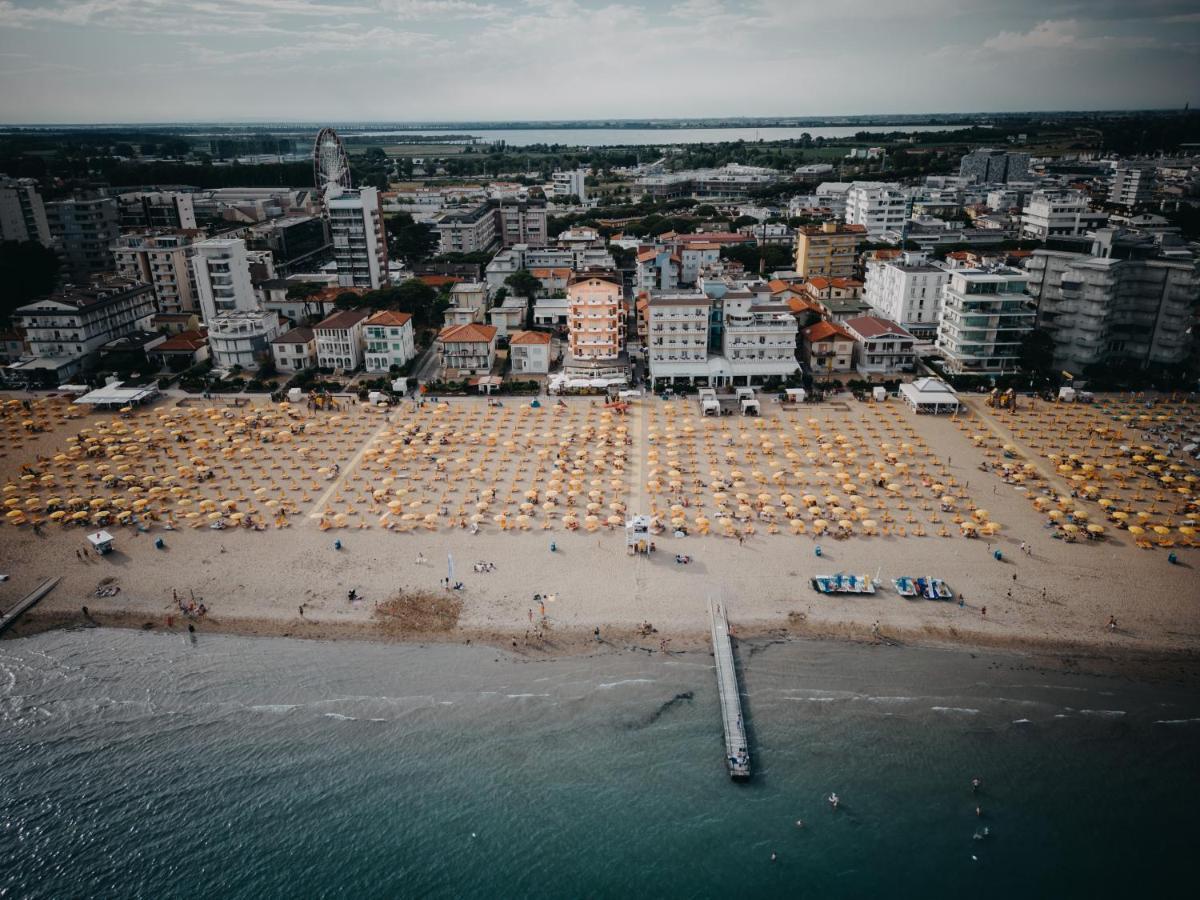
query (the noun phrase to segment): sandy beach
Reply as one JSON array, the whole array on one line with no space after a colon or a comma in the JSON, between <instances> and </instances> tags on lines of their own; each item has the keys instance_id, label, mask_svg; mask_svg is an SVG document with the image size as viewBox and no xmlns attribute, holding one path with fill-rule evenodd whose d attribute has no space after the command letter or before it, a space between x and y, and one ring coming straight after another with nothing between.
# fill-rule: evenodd
<instances>
[{"instance_id":1,"label":"sandy beach","mask_svg":"<svg viewBox=\"0 0 1200 900\"><path fill-rule=\"evenodd\" d=\"M255 472L214 472L195 489L225 497L263 528L208 528L211 513L164 530L165 520L106 526L116 539L112 555L79 557L87 529L45 520L40 534L10 518L0 529L0 608L7 608L48 576L63 580L11 633L82 622L85 605L93 622L130 627L185 628L325 638L478 641L529 651L573 652L593 644L596 627L605 642L684 648L707 640L707 598L721 596L742 633L870 639L892 639L1115 655L1166 654L1190 660L1200 646L1194 548L1180 546L1171 565L1165 548L1140 549L1127 532L1109 529L1102 540L1056 541L1028 495L1036 489L1070 490L1040 449L1022 442L999 415L974 398L961 418L916 416L900 404L836 403L789 410L770 400L761 421L700 422L691 402L647 400L620 417L584 399L526 413L456 398L435 414L447 430L445 457L397 441L393 469L380 469L393 435L424 434L430 410L399 406L389 416L363 408L297 413L310 427L294 441L231 445L225 461L244 459L270 476L275 505L255 504ZM825 454L849 448L859 492L842 492L860 506L844 539L814 532L814 517L782 513L783 495L820 494L818 470L837 488L834 469L797 451L790 471L809 475L773 477L785 447L760 450L770 431ZM21 488L22 465L48 464L80 430L116 420L145 431L179 408L173 398L127 416L44 409L37 433L15 431L0 464L4 480ZM631 556L614 516L653 510L686 523L687 537L656 534L654 554ZM869 575L880 584L874 596L823 596L811 589L811 576L841 572ZM900 575L941 577L964 601L904 600L890 585ZM1031 467L1019 484L979 467L1000 441L1017 441L1014 457ZM918 441L890 458L870 442L891 428ZM715 494L732 494L737 468L745 469L749 500L719 507ZM876 462L888 478L908 475L912 490L875 488ZM207 614L196 621L182 617L174 596L205 603ZM960 522L1002 522L993 535L963 536ZM566 494L580 471L579 499L546 497L556 477ZM575 471L577 452L606 448L605 458ZM450 600L438 615L422 615L429 597ZM598 521L583 523L585 500L597 503ZM443 587L451 555L459 592ZM935 496L952 489L955 508L947 512ZM456 417L473 430L454 443ZM522 501L533 506L531 518L516 524ZM709 463L717 458L727 466L717 482ZM790 519L807 519L803 533L792 533ZM101 585L121 588L112 596L95 595ZM314 444L311 454L297 455L301 442Z\"/></svg>"}]
</instances>

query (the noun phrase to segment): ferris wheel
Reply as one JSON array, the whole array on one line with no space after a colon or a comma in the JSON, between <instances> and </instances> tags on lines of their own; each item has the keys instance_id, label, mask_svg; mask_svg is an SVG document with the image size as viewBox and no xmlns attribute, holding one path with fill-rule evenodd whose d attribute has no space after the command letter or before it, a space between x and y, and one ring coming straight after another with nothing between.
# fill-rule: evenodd
<instances>
[{"instance_id":1,"label":"ferris wheel","mask_svg":"<svg viewBox=\"0 0 1200 900\"><path fill-rule=\"evenodd\" d=\"M351 175L347 157L341 140L332 128L324 128L317 134L313 150L313 163L315 187L322 197L339 194L343 191L351 188Z\"/></svg>"}]
</instances>

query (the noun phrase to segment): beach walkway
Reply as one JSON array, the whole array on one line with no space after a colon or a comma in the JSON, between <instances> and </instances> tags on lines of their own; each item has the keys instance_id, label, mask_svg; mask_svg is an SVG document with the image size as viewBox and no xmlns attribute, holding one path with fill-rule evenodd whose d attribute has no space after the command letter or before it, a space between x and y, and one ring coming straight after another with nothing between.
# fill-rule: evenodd
<instances>
[{"instance_id":1,"label":"beach walkway","mask_svg":"<svg viewBox=\"0 0 1200 900\"><path fill-rule=\"evenodd\" d=\"M709 604L713 649L716 667L726 749L726 761L731 778L743 781L751 776L750 759L742 714L739 688L736 673L726 613L722 605L710 599Z\"/></svg>"},{"instance_id":2,"label":"beach walkway","mask_svg":"<svg viewBox=\"0 0 1200 900\"><path fill-rule=\"evenodd\" d=\"M0 617L0 633L2 633L23 614L39 601L55 587L61 579L56 576L45 581L29 594L23 598L6 614Z\"/></svg>"},{"instance_id":3,"label":"beach walkway","mask_svg":"<svg viewBox=\"0 0 1200 900\"><path fill-rule=\"evenodd\" d=\"M313 504L310 508L309 519L320 520L323 516L323 512L332 496L341 489L348 476L357 468L362 461L367 450L375 444L381 434L391 426L390 412L376 430L361 443L357 451L331 482L329 486Z\"/></svg>"}]
</instances>

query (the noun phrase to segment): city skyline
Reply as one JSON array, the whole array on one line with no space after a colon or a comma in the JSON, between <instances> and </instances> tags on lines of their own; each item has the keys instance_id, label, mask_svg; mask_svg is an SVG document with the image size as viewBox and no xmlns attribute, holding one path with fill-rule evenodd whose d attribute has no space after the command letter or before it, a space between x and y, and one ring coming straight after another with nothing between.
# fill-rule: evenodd
<instances>
[{"instance_id":1,"label":"city skyline","mask_svg":"<svg viewBox=\"0 0 1200 900\"><path fill-rule=\"evenodd\" d=\"M974 0L917 0L850 13L808 0L589 2L585 0L324 0L228 0L181 5L170 0L0 0L0 122L61 123L303 120L487 121L746 116L806 116L896 113L1183 107L1200 81L1200 11L1179 0L1151 0L1132 9L1116 2L1016 1L999 8Z\"/></svg>"}]
</instances>

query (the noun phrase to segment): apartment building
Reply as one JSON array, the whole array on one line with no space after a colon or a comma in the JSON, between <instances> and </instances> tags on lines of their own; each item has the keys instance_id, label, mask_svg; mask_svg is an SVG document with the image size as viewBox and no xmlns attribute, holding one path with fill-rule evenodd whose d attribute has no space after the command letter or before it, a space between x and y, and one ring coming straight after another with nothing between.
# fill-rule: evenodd
<instances>
[{"instance_id":1,"label":"apartment building","mask_svg":"<svg viewBox=\"0 0 1200 900\"><path fill-rule=\"evenodd\" d=\"M10 178L0 174L0 241L34 241L47 246L51 246L51 236L44 204L36 180L29 178Z\"/></svg>"},{"instance_id":2,"label":"apartment building","mask_svg":"<svg viewBox=\"0 0 1200 900\"><path fill-rule=\"evenodd\" d=\"M439 254L472 253L491 250L499 241L497 221L494 209L488 203L482 203L467 209L444 212L434 222L439 235Z\"/></svg>"},{"instance_id":3,"label":"apartment building","mask_svg":"<svg viewBox=\"0 0 1200 900\"><path fill-rule=\"evenodd\" d=\"M863 225L870 239L879 241L888 231L903 232L912 210L912 200L909 193L896 184L868 182L857 182L852 184L847 193L845 219L846 225Z\"/></svg>"},{"instance_id":4,"label":"apartment building","mask_svg":"<svg viewBox=\"0 0 1200 900\"><path fill-rule=\"evenodd\" d=\"M916 359L915 336L892 320L875 316L862 316L848 319L840 324L855 339L854 362L858 373L867 376L887 376L914 371Z\"/></svg>"},{"instance_id":5,"label":"apartment building","mask_svg":"<svg viewBox=\"0 0 1200 900\"><path fill-rule=\"evenodd\" d=\"M394 367L401 368L416 355L411 314L385 310L377 313L366 320L363 326L365 370L370 373L387 373Z\"/></svg>"},{"instance_id":6,"label":"apartment building","mask_svg":"<svg viewBox=\"0 0 1200 900\"><path fill-rule=\"evenodd\" d=\"M690 241L679 245L676 255L679 261L678 281L680 285L690 286L695 284L703 271L720 263L720 251L721 247L720 243L701 241Z\"/></svg>"},{"instance_id":7,"label":"apartment building","mask_svg":"<svg viewBox=\"0 0 1200 900\"><path fill-rule=\"evenodd\" d=\"M960 163L960 176L970 179L979 184L994 184L1025 181L1029 176L1030 154L987 148L980 148L965 154Z\"/></svg>"},{"instance_id":8,"label":"apartment building","mask_svg":"<svg viewBox=\"0 0 1200 900\"><path fill-rule=\"evenodd\" d=\"M198 230L147 230L120 235L113 246L114 265L118 274L150 284L153 288L157 309L163 313L193 313L199 311L195 272L192 263L195 247L203 238L203 232Z\"/></svg>"},{"instance_id":9,"label":"apartment building","mask_svg":"<svg viewBox=\"0 0 1200 900\"><path fill-rule=\"evenodd\" d=\"M535 248L519 245L497 252L485 268L485 279L490 289L494 291L505 286L506 279L520 269L567 269L571 270L596 269L615 269L615 262L611 254L603 247L579 246L548 248Z\"/></svg>"},{"instance_id":10,"label":"apartment building","mask_svg":"<svg viewBox=\"0 0 1200 900\"><path fill-rule=\"evenodd\" d=\"M339 286L378 289L387 284L387 245L377 189L368 187L355 190L346 190L326 201Z\"/></svg>"},{"instance_id":11,"label":"apartment building","mask_svg":"<svg viewBox=\"0 0 1200 900\"><path fill-rule=\"evenodd\" d=\"M652 390L662 382L673 385L678 378L692 384L701 379L707 384L713 373L708 363L709 329L710 316L714 301L700 290L687 292L669 291L651 293L647 306L647 330L645 350Z\"/></svg>"},{"instance_id":12,"label":"apartment building","mask_svg":"<svg viewBox=\"0 0 1200 900\"><path fill-rule=\"evenodd\" d=\"M547 227L547 208L544 200L490 201L494 207L497 220L497 230L502 246L506 248L521 245L532 247L544 247L548 244Z\"/></svg>"},{"instance_id":13,"label":"apartment building","mask_svg":"<svg viewBox=\"0 0 1200 900\"><path fill-rule=\"evenodd\" d=\"M551 335L547 332L518 330L512 333L509 342L509 353L512 365L511 370L514 376L548 374L551 360L550 355L552 343Z\"/></svg>"},{"instance_id":14,"label":"apartment building","mask_svg":"<svg viewBox=\"0 0 1200 900\"><path fill-rule=\"evenodd\" d=\"M85 283L93 274L110 271L113 267L112 245L119 236L117 204L115 198L95 192L83 192L73 197L44 204L49 231L68 278L79 283Z\"/></svg>"},{"instance_id":15,"label":"apartment building","mask_svg":"<svg viewBox=\"0 0 1200 900\"><path fill-rule=\"evenodd\" d=\"M556 171L552 173L552 187L554 195L558 197L576 197L581 202L585 201L587 196L586 179L588 171L585 167L566 171Z\"/></svg>"},{"instance_id":16,"label":"apartment building","mask_svg":"<svg viewBox=\"0 0 1200 900\"><path fill-rule=\"evenodd\" d=\"M1200 274L1194 261L1157 258L1121 258L1103 254L1112 244L1100 239L1088 254L1041 250L1035 251L1026 263L1030 293L1037 301L1037 325L1054 337L1054 367L1080 373L1098 365L1114 369L1137 369L1186 363L1193 343L1187 329L1192 324L1200 289Z\"/></svg>"},{"instance_id":17,"label":"apartment building","mask_svg":"<svg viewBox=\"0 0 1200 900\"><path fill-rule=\"evenodd\" d=\"M1024 238L1044 241L1051 238L1080 236L1096 229L1104 227L1108 219L1107 213L1092 210L1086 195L1078 191L1064 190L1060 191L1036 191L1030 197L1027 205L1021 212L1021 233Z\"/></svg>"},{"instance_id":18,"label":"apartment building","mask_svg":"<svg viewBox=\"0 0 1200 900\"><path fill-rule=\"evenodd\" d=\"M258 308L221 313L209 322L207 334L210 353L214 366L218 368L240 367L244 369L256 368L272 355L271 342L280 334L281 324L277 314Z\"/></svg>"},{"instance_id":19,"label":"apartment building","mask_svg":"<svg viewBox=\"0 0 1200 900\"><path fill-rule=\"evenodd\" d=\"M1109 198L1110 203L1131 209L1152 202L1154 194L1156 168L1150 163L1121 163L1114 170L1110 181Z\"/></svg>"},{"instance_id":20,"label":"apartment building","mask_svg":"<svg viewBox=\"0 0 1200 900\"><path fill-rule=\"evenodd\" d=\"M713 386L726 384L747 385L771 378L786 378L798 370L797 354L799 326L787 303L765 300L748 290L728 291L720 301L722 322L721 349L730 381L718 380Z\"/></svg>"},{"instance_id":21,"label":"apartment building","mask_svg":"<svg viewBox=\"0 0 1200 900\"><path fill-rule=\"evenodd\" d=\"M815 276L834 277L850 277L854 274L857 246L860 241L866 240L868 236L866 227L862 225L846 225L835 222L826 222L818 226L802 226L797 230L796 243L795 270L803 279Z\"/></svg>"},{"instance_id":22,"label":"apartment building","mask_svg":"<svg viewBox=\"0 0 1200 900\"><path fill-rule=\"evenodd\" d=\"M357 370L363 361L364 335L364 323L371 315L370 311L358 309L335 312L315 326L317 362L319 367L349 372Z\"/></svg>"},{"instance_id":23,"label":"apartment building","mask_svg":"<svg viewBox=\"0 0 1200 900\"><path fill-rule=\"evenodd\" d=\"M119 226L123 231L127 229L152 229L193 230L198 227L191 193L172 191L125 192L117 197Z\"/></svg>"},{"instance_id":24,"label":"apartment building","mask_svg":"<svg viewBox=\"0 0 1200 900\"><path fill-rule=\"evenodd\" d=\"M664 247L649 247L639 251L636 258L635 290L639 292L656 290L663 291L672 291L679 287L681 274L681 259L674 251Z\"/></svg>"},{"instance_id":25,"label":"apartment building","mask_svg":"<svg viewBox=\"0 0 1200 900\"><path fill-rule=\"evenodd\" d=\"M276 368L282 372L293 373L317 366L315 331L311 328L302 326L290 330L271 341L271 349Z\"/></svg>"},{"instance_id":26,"label":"apartment building","mask_svg":"<svg viewBox=\"0 0 1200 900\"><path fill-rule=\"evenodd\" d=\"M311 271L313 267L327 259L332 250L326 223L320 216L292 215L259 224L247 229L246 236L248 246L253 249L270 251L279 277L286 277L299 271Z\"/></svg>"},{"instance_id":27,"label":"apartment building","mask_svg":"<svg viewBox=\"0 0 1200 900\"><path fill-rule=\"evenodd\" d=\"M447 324L456 324L483 323L486 314L489 293L486 284L479 282L462 282L452 285L449 295L450 306L445 310L445 320Z\"/></svg>"},{"instance_id":28,"label":"apartment building","mask_svg":"<svg viewBox=\"0 0 1200 900\"><path fill-rule=\"evenodd\" d=\"M57 385L93 366L99 358L101 348L109 342L148 330L155 312L153 291L150 286L125 277L111 276L93 281L88 287L69 286L48 296L18 308L13 315L14 324L23 331L32 359L23 359L9 366L13 372L34 381L42 380Z\"/></svg>"},{"instance_id":29,"label":"apartment building","mask_svg":"<svg viewBox=\"0 0 1200 900\"><path fill-rule=\"evenodd\" d=\"M805 358L811 372L815 375L827 375L852 371L856 339L840 325L832 322L820 321L803 330Z\"/></svg>"},{"instance_id":30,"label":"apartment building","mask_svg":"<svg viewBox=\"0 0 1200 900\"><path fill-rule=\"evenodd\" d=\"M566 289L568 304L568 333L569 351L573 362L578 362L618 359L625 347L626 331L625 311L621 276L613 271L582 272L572 278Z\"/></svg>"},{"instance_id":31,"label":"apartment building","mask_svg":"<svg viewBox=\"0 0 1200 900\"><path fill-rule=\"evenodd\" d=\"M225 239L202 240L191 245L196 294L204 323L210 325L219 314L257 310L259 305L251 280L249 257L243 239Z\"/></svg>"},{"instance_id":32,"label":"apartment building","mask_svg":"<svg viewBox=\"0 0 1200 900\"><path fill-rule=\"evenodd\" d=\"M1029 274L1013 268L998 266L986 269L956 269L943 289L942 311L936 343L948 371L954 374L1011 372L1017 368L1021 340L1035 326L1036 310L1028 292Z\"/></svg>"},{"instance_id":33,"label":"apartment building","mask_svg":"<svg viewBox=\"0 0 1200 900\"><path fill-rule=\"evenodd\" d=\"M923 253L906 253L899 259L890 259L867 264L864 298L878 317L897 323L920 340L932 340L936 335L942 300L942 290L951 276L943 267L929 264Z\"/></svg>"},{"instance_id":34,"label":"apartment building","mask_svg":"<svg viewBox=\"0 0 1200 900\"><path fill-rule=\"evenodd\" d=\"M452 325L442 329L437 339L443 371L446 375L485 375L490 372L495 362L497 331L493 326L473 323L462 325Z\"/></svg>"}]
</instances>

